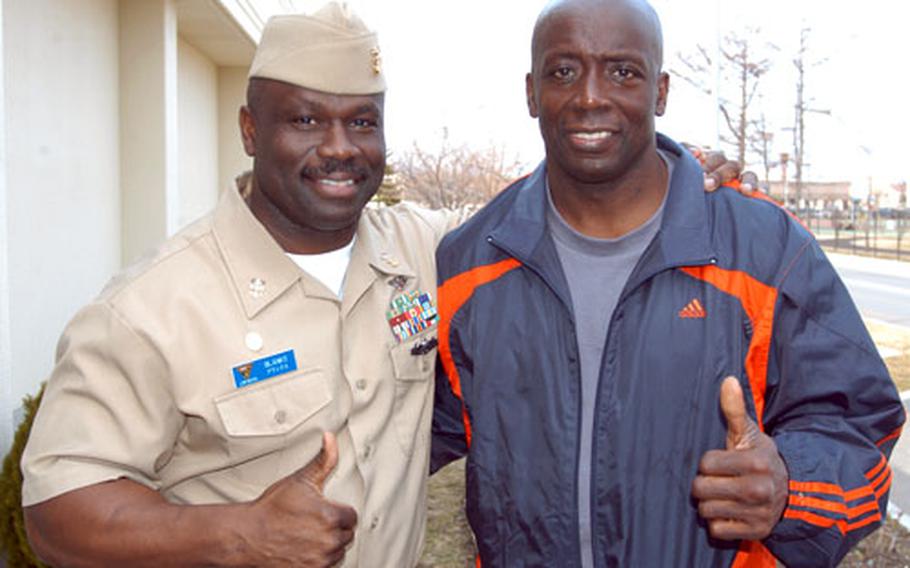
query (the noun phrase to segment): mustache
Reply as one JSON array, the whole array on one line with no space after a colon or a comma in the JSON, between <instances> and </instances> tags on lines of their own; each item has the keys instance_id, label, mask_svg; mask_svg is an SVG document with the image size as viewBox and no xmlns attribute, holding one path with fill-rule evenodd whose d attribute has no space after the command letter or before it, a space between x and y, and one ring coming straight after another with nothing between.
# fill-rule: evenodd
<instances>
[{"instance_id":1,"label":"mustache","mask_svg":"<svg viewBox=\"0 0 910 568\"><path fill-rule=\"evenodd\" d=\"M321 163L316 166L306 166L303 170L304 177L317 178L327 177L332 174L338 172L350 174L360 178L365 178L369 176L369 172L366 168L356 165L353 159L340 160L333 158L325 158Z\"/></svg>"}]
</instances>

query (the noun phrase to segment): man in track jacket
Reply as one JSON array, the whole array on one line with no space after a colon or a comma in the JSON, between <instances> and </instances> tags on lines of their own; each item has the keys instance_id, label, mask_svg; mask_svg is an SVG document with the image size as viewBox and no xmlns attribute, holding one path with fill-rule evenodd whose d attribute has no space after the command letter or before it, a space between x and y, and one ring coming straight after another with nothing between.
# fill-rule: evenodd
<instances>
[{"instance_id":1,"label":"man in track jacket","mask_svg":"<svg viewBox=\"0 0 910 568\"><path fill-rule=\"evenodd\" d=\"M565 0L548 5L535 26L527 88L530 114L539 120L548 158L532 175L513 184L465 225L446 237L438 252L440 372L438 376L432 462L435 469L467 453L467 511L484 566L775 566L775 559L794 566L832 565L884 519L891 476L887 460L905 418L896 390L847 292L813 238L776 205L727 190L705 195L699 165L673 141L654 132L654 116L664 112L669 80L661 70L661 27L650 5L636 0Z\"/></svg>"}]
</instances>

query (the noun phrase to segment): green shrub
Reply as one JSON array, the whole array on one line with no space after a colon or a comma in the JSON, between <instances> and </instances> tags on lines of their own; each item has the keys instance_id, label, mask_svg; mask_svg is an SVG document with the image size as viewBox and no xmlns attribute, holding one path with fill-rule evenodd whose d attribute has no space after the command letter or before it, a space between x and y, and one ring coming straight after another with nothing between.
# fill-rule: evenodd
<instances>
[{"instance_id":1,"label":"green shrub","mask_svg":"<svg viewBox=\"0 0 910 568\"><path fill-rule=\"evenodd\" d=\"M19 464L36 413L44 391L43 385L35 397L27 396L23 401L26 416L16 431L12 447L4 460L0 481L0 545L6 557L7 566L11 568L26 567L45 567L33 553L26 538L21 502L22 476Z\"/></svg>"}]
</instances>

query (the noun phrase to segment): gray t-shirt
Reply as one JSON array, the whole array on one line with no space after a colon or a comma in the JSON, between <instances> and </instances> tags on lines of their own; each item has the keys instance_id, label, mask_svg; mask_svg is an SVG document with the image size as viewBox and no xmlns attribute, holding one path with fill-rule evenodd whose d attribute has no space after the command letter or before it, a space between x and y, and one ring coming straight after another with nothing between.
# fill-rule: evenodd
<instances>
[{"instance_id":1,"label":"gray t-shirt","mask_svg":"<svg viewBox=\"0 0 910 568\"><path fill-rule=\"evenodd\" d=\"M591 528L591 470L593 417L603 352L611 318L620 295L637 262L660 228L666 196L657 211L644 223L632 231L616 239L600 239L588 237L578 232L565 221L556 209L548 188L549 206L547 216L548 228L557 250L569 287L573 306L580 361L581 377L582 409L578 469L578 502L582 567L594 567ZM660 152L668 168L668 180L672 174L673 157Z\"/></svg>"}]
</instances>

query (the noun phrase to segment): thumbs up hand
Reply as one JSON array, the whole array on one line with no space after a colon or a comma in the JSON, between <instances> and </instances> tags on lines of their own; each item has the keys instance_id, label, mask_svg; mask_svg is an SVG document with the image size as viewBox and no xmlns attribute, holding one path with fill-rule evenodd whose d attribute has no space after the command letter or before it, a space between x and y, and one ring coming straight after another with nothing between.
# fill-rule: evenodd
<instances>
[{"instance_id":1,"label":"thumbs up hand","mask_svg":"<svg viewBox=\"0 0 910 568\"><path fill-rule=\"evenodd\" d=\"M326 432L323 436L323 447L319 454L303 467L273 484L255 501L249 505L248 526L252 530L238 546L250 547L245 553L256 559L253 564L257 566L289 566L324 567L336 565L343 560L347 545L353 540L358 515L353 508L327 499L322 492L326 480L337 465L338 459L337 443L333 434Z\"/></svg>"},{"instance_id":2,"label":"thumbs up hand","mask_svg":"<svg viewBox=\"0 0 910 568\"><path fill-rule=\"evenodd\" d=\"M715 538L726 540L759 540L767 537L780 519L787 504L789 479L786 467L772 438L763 433L747 414L743 391L736 377L727 377L722 383L720 393L720 405L727 423L726 449L722 450L711 450L705 453L700 461L698 474L692 483L692 495L697 502L700 516L707 521L710 534Z\"/></svg>"}]
</instances>

